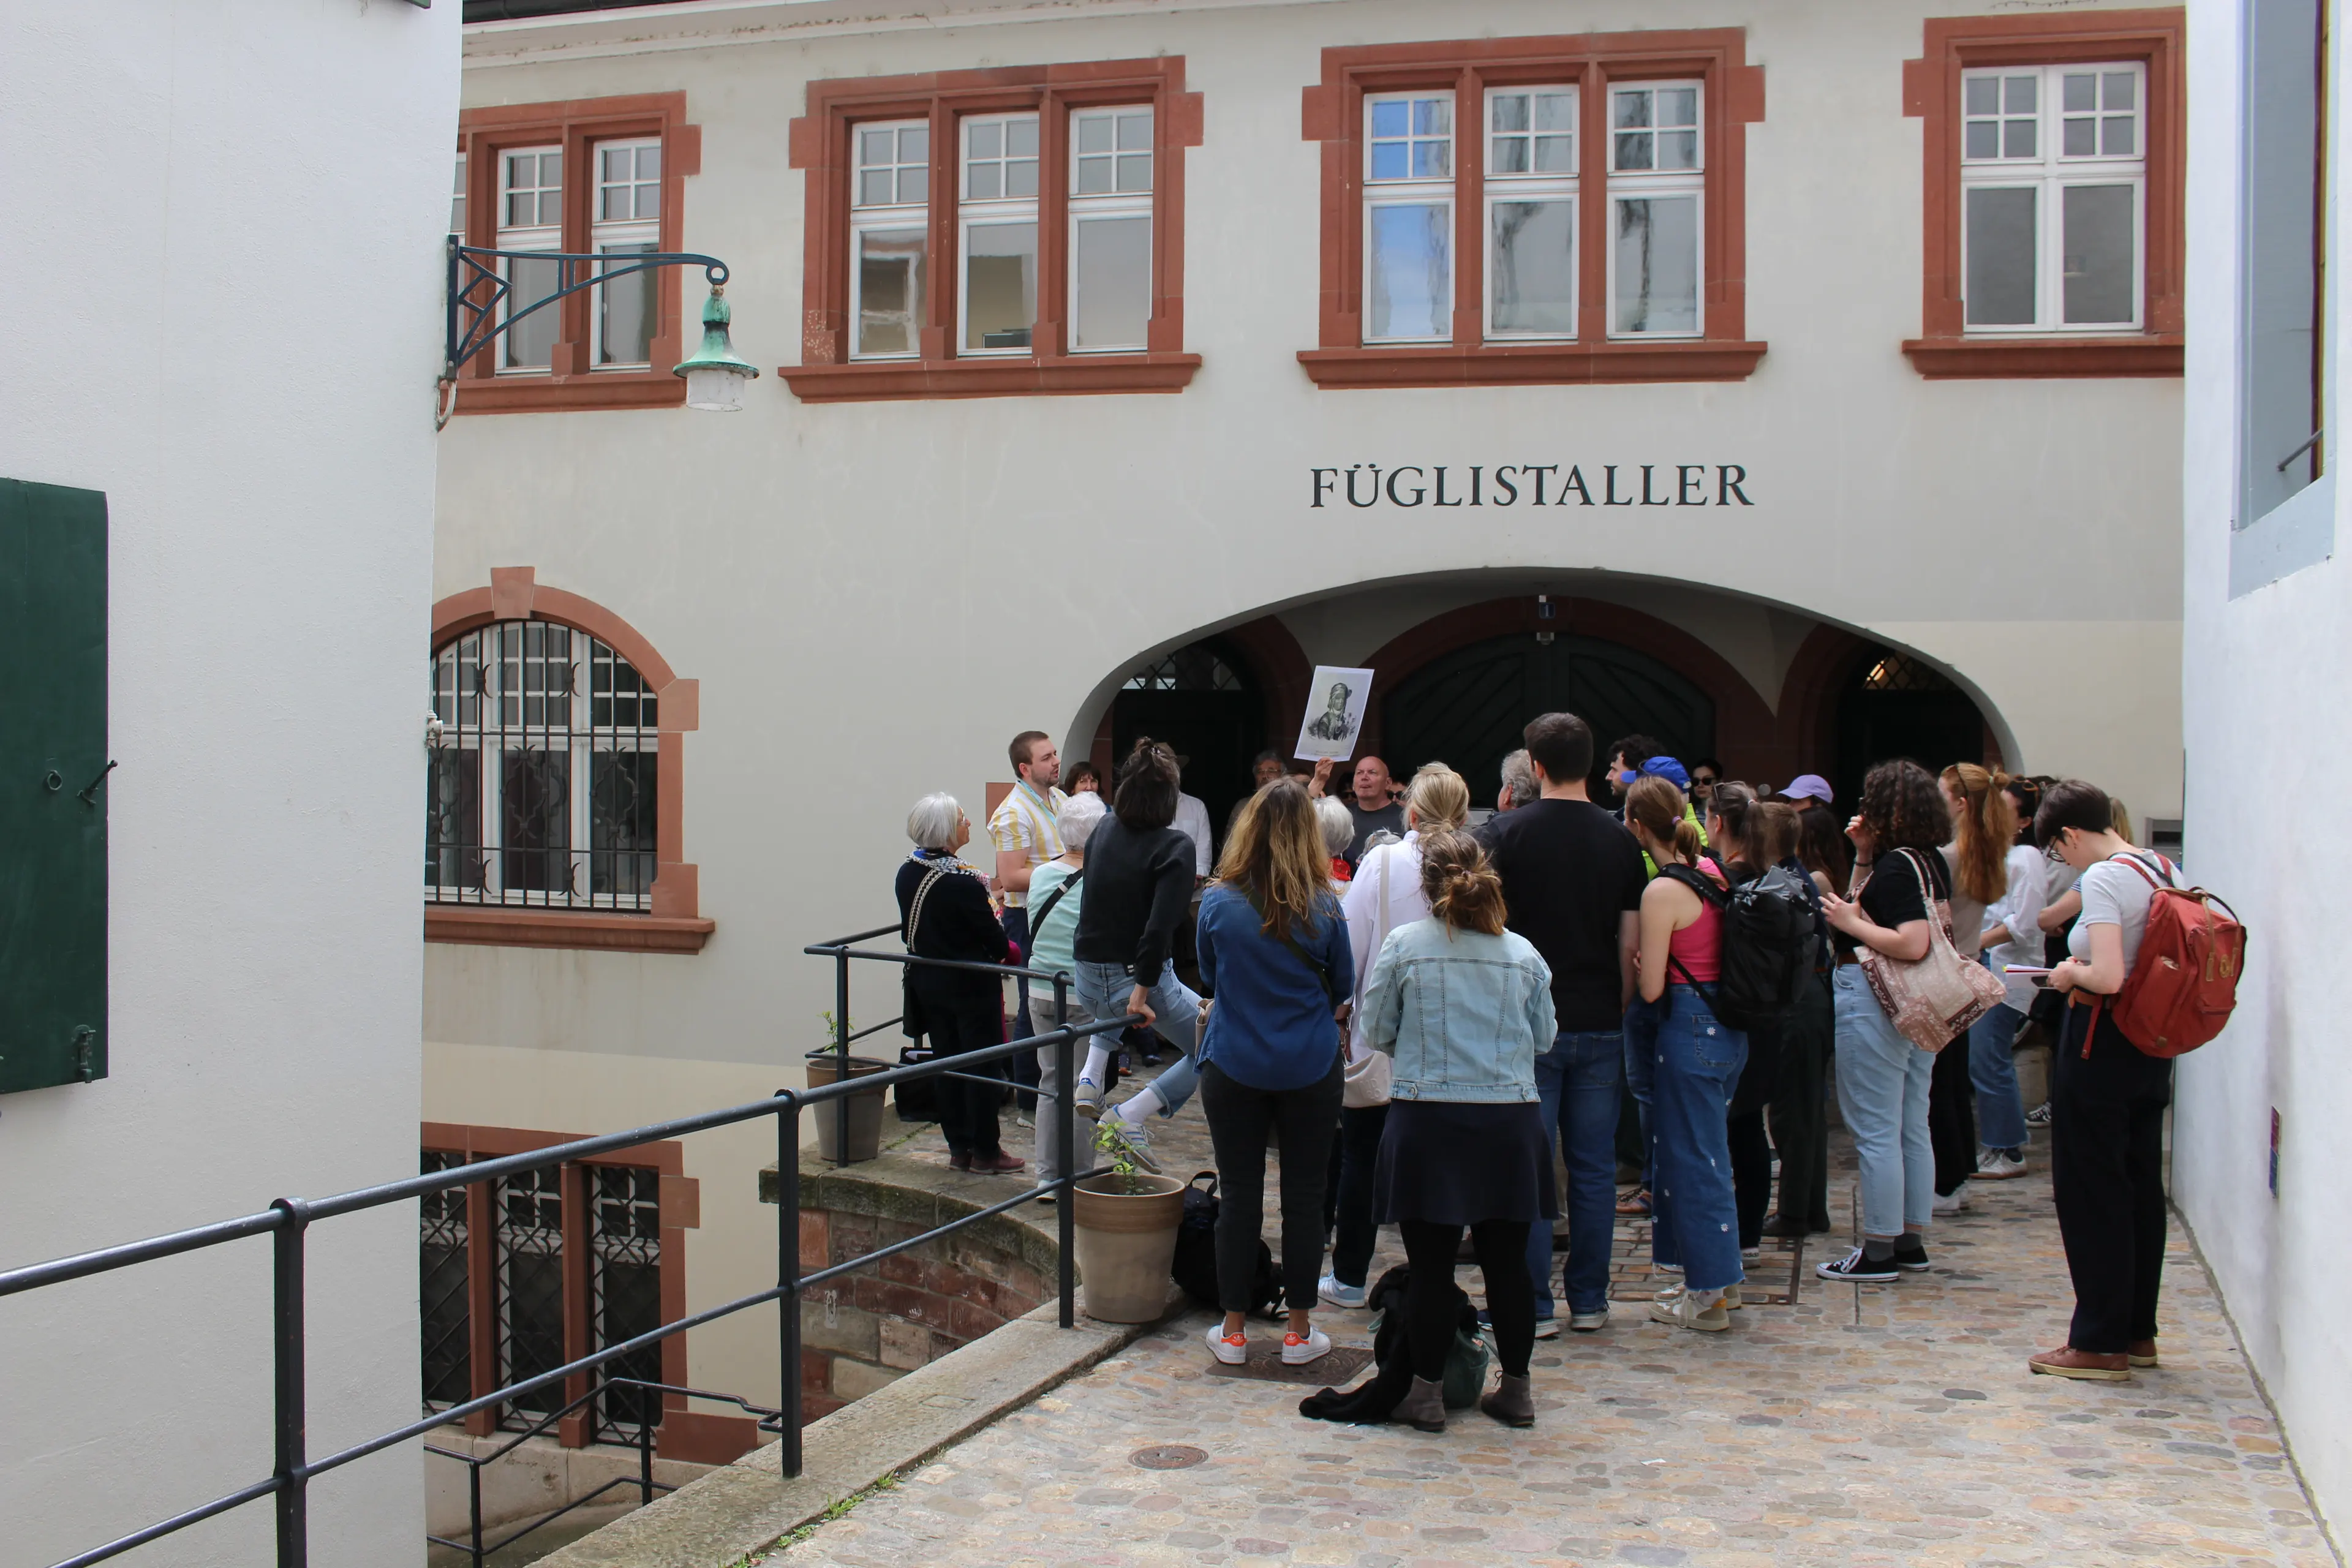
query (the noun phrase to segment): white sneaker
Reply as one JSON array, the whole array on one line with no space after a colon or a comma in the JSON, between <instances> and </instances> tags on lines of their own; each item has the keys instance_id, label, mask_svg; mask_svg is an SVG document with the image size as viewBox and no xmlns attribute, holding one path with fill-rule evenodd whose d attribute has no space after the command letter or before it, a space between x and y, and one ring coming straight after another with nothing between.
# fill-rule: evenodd
<instances>
[{"instance_id":1,"label":"white sneaker","mask_svg":"<svg viewBox=\"0 0 2352 1568\"><path fill-rule=\"evenodd\" d=\"M1969 1206L1965 1184L1949 1194L1935 1196L1931 1206L1931 1214L1938 1215L1952 1215L1966 1211Z\"/></svg>"},{"instance_id":2,"label":"white sneaker","mask_svg":"<svg viewBox=\"0 0 2352 1568\"><path fill-rule=\"evenodd\" d=\"M2021 1157L2013 1157L1999 1152L1989 1152L1980 1156L1975 1179L1998 1180L2013 1179L2026 1175L2028 1168L2026 1162Z\"/></svg>"},{"instance_id":3,"label":"white sneaker","mask_svg":"<svg viewBox=\"0 0 2352 1568\"><path fill-rule=\"evenodd\" d=\"M1349 1309L1360 1309L1365 1306L1368 1299L1368 1286L1349 1287L1339 1282L1334 1274L1326 1274L1318 1279L1318 1294L1322 1300L1339 1307Z\"/></svg>"},{"instance_id":4,"label":"white sneaker","mask_svg":"<svg viewBox=\"0 0 2352 1568\"><path fill-rule=\"evenodd\" d=\"M1074 1108L1077 1113L1099 1121L1104 1102L1104 1091L1101 1086L1087 1078L1081 1077L1076 1085L1073 1099Z\"/></svg>"},{"instance_id":5,"label":"white sneaker","mask_svg":"<svg viewBox=\"0 0 2352 1568\"><path fill-rule=\"evenodd\" d=\"M1688 1291L1675 1291L1671 1298L1654 1300L1649 1316L1654 1321L1700 1331L1716 1332L1726 1331L1730 1327L1728 1314L1720 1300L1700 1310Z\"/></svg>"},{"instance_id":6,"label":"white sneaker","mask_svg":"<svg viewBox=\"0 0 2352 1568\"><path fill-rule=\"evenodd\" d=\"M1245 1365L1248 1360L1248 1343L1245 1331L1228 1335L1224 1331L1221 1321L1211 1324L1204 1338L1218 1363L1229 1365Z\"/></svg>"},{"instance_id":7,"label":"white sneaker","mask_svg":"<svg viewBox=\"0 0 2352 1568\"><path fill-rule=\"evenodd\" d=\"M1609 1319L1609 1308L1605 1305L1598 1310L1591 1312L1572 1312L1569 1319L1569 1326L1571 1331L1581 1333L1595 1332L1606 1328Z\"/></svg>"},{"instance_id":8,"label":"white sneaker","mask_svg":"<svg viewBox=\"0 0 2352 1568\"><path fill-rule=\"evenodd\" d=\"M1303 1338L1294 1332L1287 1333L1279 1356L1284 1365L1305 1365L1318 1360L1331 1350L1331 1342L1322 1331L1310 1325L1309 1333Z\"/></svg>"}]
</instances>

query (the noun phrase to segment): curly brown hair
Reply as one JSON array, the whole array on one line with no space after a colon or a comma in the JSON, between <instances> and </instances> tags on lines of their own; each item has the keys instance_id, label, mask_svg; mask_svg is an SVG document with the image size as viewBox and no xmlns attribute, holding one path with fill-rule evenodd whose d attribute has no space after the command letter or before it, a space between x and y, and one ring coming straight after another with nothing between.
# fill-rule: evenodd
<instances>
[{"instance_id":1,"label":"curly brown hair","mask_svg":"<svg viewBox=\"0 0 2352 1568\"><path fill-rule=\"evenodd\" d=\"M1876 763L1865 775L1857 813L1874 842L1874 853L1882 855L1906 848L1935 852L1951 837L1950 812L1935 776L1914 761L1899 760Z\"/></svg>"}]
</instances>

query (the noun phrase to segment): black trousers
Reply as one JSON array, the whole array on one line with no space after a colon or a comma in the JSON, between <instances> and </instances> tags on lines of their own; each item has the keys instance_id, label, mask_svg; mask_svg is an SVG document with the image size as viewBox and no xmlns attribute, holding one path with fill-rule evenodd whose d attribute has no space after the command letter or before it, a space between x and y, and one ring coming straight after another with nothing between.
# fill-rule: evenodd
<instances>
[{"instance_id":1,"label":"black trousers","mask_svg":"<svg viewBox=\"0 0 2352 1568\"><path fill-rule=\"evenodd\" d=\"M1978 1149L1969 1065L1969 1039L1965 1031L1937 1055L1932 1068L1928 1127L1935 1164L1934 1190L1938 1196L1948 1196L1976 1173Z\"/></svg>"},{"instance_id":2,"label":"black trousers","mask_svg":"<svg viewBox=\"0 0 2352 1568\"><path fill-rule=\"evenodd\" d=\"M1376 1106L1341 1110L1338 1146L1339 1154L1331 1273L1341 1285L1362 1288L1377 1245L1377 1226L1372 1218L1374 1171L1390 1106L1384 1103Z\"/></svg>"},{"instance_id":3,"label":"black trousers","mask_svg":"<svg viewBox=\"0 0 2352 1568\"><path fill-rule=\"evenodd\" d=\"M1255 1088L1229 1076L1213 1061L1201 1067L1199 1091L1218 1170L1220 1205L1214 1237L1220 1304L1227 1312L1248 1310L1261 1235L1269 1128L1278 1129L1281 1218L1280 1271L1286 1306L1307 1310L1317 1300L1323 1241L1322 1217L1328 1154L1337 1131L1342 1091L1342 1070L1337 1055L1324 1079L1299 1089L1275 1090Z\"/></svg>"},{"instance_id":4,"label":"black trousers","mask_svg":"<svg viewBox=\"0 0 2352 1568\"><path fill-rule=\"evenodd\" d=\"M2051 1130L2053 1194L2076 1301L2068 1342L2077 1350L2098 1354L2122 1353L2131 1342L2155 1338L2167 1225L2161 1146L2163 1113L2171 1098L2172 1063L2141 1053L2102 1012L2095 1035L2089 1030L2089 1007L2068 1007L2062 1046L2054 1054Z\"/></svg>"},{"instance_id":5,"label":"black trousers","mask_svg":"<svg viewBox=\"0 0 2352 1568\"><path fill-rule=\"evenodd\" d=\"M1748 1030L1748 1054L1727 1109L1727 1141L1735 1194L1735 1208L1742 1249L1760 1245L1762 1226L1771 1197L1771 1147L1766 1136L1765 1111L1778 1086L1783 1026L1778 1022Z\"/></svg>"},{"instance_id":6,"label":"black trousers","mask_svg":"<svg viewBox=\"0 0 2352 1568\"><path fill-rule=\"evenodd\" d=\"M1021 1091L1016 1098L1021 1110L1034 1117L1037 1101L1035 1091L1041 1081L1040 1069L1033 1053L1022 1053L997 1066ZM1028 980L1022 978L1015 980L1017 1001L1013 1038L1026 1038L1035 1034ZM1026 958L1030 939L1026 909L1005 909L1000 919L1007 936ZM1045 998L1050 1002L1050 986Z\"/></svg>"},{"instance_id":7,"label":"black trousers","mask_svg":"<svg viewBox=\"0 0 2352 1568\"><path fill-rule=\"evenodd\" d=\"M944 1075L937 1079L941 1130L951 1153L987 1156L1002 1153L998 1113L1003 1092L1003 1080L976 1082ZM925 994L920 998L930 1025L929 1037L933 1049L944 1057L1002 1045L1003 1026L1001 996L992 984L985 995ZM976 1075L994 1075L999 1069L992 1062L973 1069Z\"/></svg>"},{"instance_id":8,"label":"black trousers","mask_svg":"<svg viewBox=\"0 0 2352 1568\"><path fill-rule=\"evenodd\" d=\"M1454 1265L1464 1226L1408 1219L1399 1224L1411 1270L1411 1285L1407 1294L1408 1336L1413 1375L1434 1382L1441 1380L1457 1325L1457 1299L1453 1292ZM1526 1261L1529 1226L1526 1221L1488 1220L1468 1226L1482 1274L1496 1338L1497 1364L1506 1375L1528 1376L1534 1331L1534 1306Z\"/></svg>"},{"instance_id":9,"label":"black trousers","mask_svg":"<svg viewBox=\"0 0 2352 1568\"><path fill-rule=\"evenodd\" d=\"M1781 1028L1780 1063L1768 1111L1771 1143L1780 1158L1779 1213L1784 1221L1821 1232L1831 1228L1827 1205L1828 1168L1826 1078L1833 1030L1832 1005L1826 983L1817 976L1810 983L1803 1005Z\"/></svg>"}]
</instances>

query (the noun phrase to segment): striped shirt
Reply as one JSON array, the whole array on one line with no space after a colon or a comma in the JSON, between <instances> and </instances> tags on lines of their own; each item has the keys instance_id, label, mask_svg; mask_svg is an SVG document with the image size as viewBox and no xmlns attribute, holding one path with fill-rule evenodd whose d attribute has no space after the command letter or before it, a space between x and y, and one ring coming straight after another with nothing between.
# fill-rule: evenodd
<instances>
[{"instance_id":1,"label":"striped shirt","mask_svg":"<svg viewBox=\"0 0 2352 1568\"><path fill-rule=\"evenodd\" d=\"M1057 812L1068 797L1057 787L1042 794L1027 782L1018 782L989 817L988 831L999 854L1021 852L1032 869L1060 856L1066 847L1058 831ZM1026 892L1008 889L1003 897L1007 908L1026 908Z\"/></svg>"}]
</instances>

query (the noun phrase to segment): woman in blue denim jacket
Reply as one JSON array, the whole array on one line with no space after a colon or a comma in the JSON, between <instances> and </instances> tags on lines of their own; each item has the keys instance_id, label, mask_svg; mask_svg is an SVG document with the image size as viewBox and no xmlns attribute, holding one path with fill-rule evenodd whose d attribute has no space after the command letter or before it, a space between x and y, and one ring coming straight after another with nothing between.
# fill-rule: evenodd
<instances>
[{"instance_id":1,"label":"woman in blue denim jacket","mask_svg":"<svg viewBox=\"0 0 2352 1568\"><path fill-rule=\"evenodd\" d=\"M1374 1217L1399 1226L1411 1268L1407 1332L1413 1378L1392 1416L1429 1432L1444 1429L1442 1381L1446 1352L1454 1334L1454 1261L1465 1226L1478 1258L1496 1334L1501 1384L1480 1402L1487 1415L1512 1426L1532 1426L1535 1413L1528 1371L1536 1324L1526 1254L1530 1226L1557 1217L1557 1200L1534 1077L1534 1057L1555 1038L1549 966L1525 938L1506 929L1501 883L1476 841L1463 833L1441 830L1420 837L1422 884L1432 915L1395 928L1382 944L1365 993L1360 1038L1393 1058L1391 1106L1375 1173Z\"/></svg>"}]
</instances>

